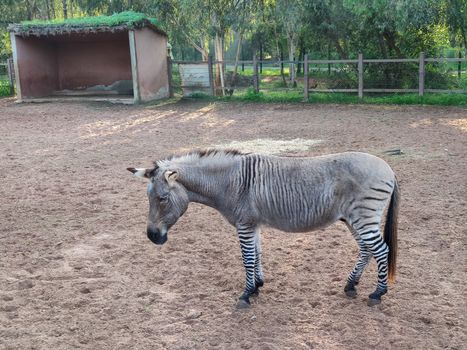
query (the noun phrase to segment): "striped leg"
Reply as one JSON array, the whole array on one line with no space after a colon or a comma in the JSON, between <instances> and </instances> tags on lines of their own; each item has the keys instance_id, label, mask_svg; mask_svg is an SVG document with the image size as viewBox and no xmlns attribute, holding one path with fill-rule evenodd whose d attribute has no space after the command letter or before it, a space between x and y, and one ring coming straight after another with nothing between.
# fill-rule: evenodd
<instances>
[{"instance_id":1,"label":"striped leg","mask_svg":"<svg viewBox=\"0 0 467 350\"><path fill-rule=\"evenodd\" d=\"M255 277L256 246L256 238L257 232L255 228L248 226L241 225L237 227L237 231L239 238L244 266L246 271L246 286L244 291L240 297L236 307L240 308L244 308L249 307L250 303L249 298L256 290Z\"/></svg>"},{"instance_id":2,"label":"striped leg","mask_svg":"<svg viewBox=\"0 0 467 350\"><path fill-rule=\"evenodd\" d=\"M367 248L375 258L378 268L378 281L376 291L369 295L369 299L368 304L371 306L377 304L381 302L381 296L387 293L388 271L388 257L389 249L387 245L384 241L378 227L374 227L374 228L366 231L360 234L362 240Z\"/></svg>"},{"instance_id":3,"label":"striped leg","mask_svg":"<svg viewBox=\"0 0 467 350\"><path fill-rule=\"evenodd\" d=\"M358 259L352 271L348 276L347 283L344 289L345 292L348 297L355 297L357 293L355 286L358 285L359 281L364 270L368 264L372 255L370 251L369 251L361 240L357 240L360 249Z\"/></svg>"},{"instance_id":4,"label":"striped leg","mask_svg":"<svg viewBox=\"0 0 467 350\"><path fill-rule=\"evenodd\" d=\"M348 276L347 283L344 289L345 292L348 297L355 297L357 293L355 286L358 285L359 281L364 270L368 264L372 255L355 229L348 224L347 225L353 236L356 240L359 247L359 254L358 259L352 271Z\"/></svg>"},{"instance_id":5,"label":"striped leg","mask_svg":"<svg viewBox=\"0 0 467 350\"><path fill-rule=\"evenodd\" d=\"M259 291L259 288L263 286L264 284L264 275L263 273L261 260L262 254L261 241L260 232L258 228L255 235L255 289L254 294L258 295Z\"/></svg>"}]
</instances>

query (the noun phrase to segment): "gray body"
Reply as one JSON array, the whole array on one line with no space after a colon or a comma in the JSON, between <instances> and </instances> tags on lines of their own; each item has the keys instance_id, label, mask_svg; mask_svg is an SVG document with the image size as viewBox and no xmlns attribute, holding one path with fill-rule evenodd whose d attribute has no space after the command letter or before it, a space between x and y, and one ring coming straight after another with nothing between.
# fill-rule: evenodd
<instances>
[{"instance_id":1,"label":"gray body","mask_svg":"<svg viewBox=\"0 0 467 350\"><path fill-rule=\"evenodd\" d=\"M375 186L386 187L394 182L394 174L389 166L381 159L364 153L343 153L312 158L293 158L251 155L245 156L235 164L229 180L230 184L220 209L231 223L244 222L253 222L259 225L267 225L289 232L303 232L325 227L340 219L350 222L355 214L356 201L365 197L370 189ZM388 198L380 203L378 210L383 210Z\"/></svg>"},{"instance_id":2,"label":"gray body","mask_svg":"<svg viewBox=\"0 0 467 350\"><path fill-rule=\"evenodd\" d=\"M249 296L258 291L264 280L261 264L260 226L266 225L288 232L303 232L325 227L339 220L345 221L360 247L359 259L347 282L346 291L347 295L354 295L355 287L370 257L374 256L378 263L378 288L369 298L378 301L387 290L389 244L393 245L394 254L393 261L395 269L395 242L385 241L381 235L380 228L383 211L393 197L393 224L397 222L397 181L389 165L381 159L365 153L351 152L308 158L279 157L263 155L211 150L206 152L194 152L187 155L158 161L154 169L128 169L150 179L148 190L150 202L150 212L148 220L148 235L153 242L160 244L166 242L168 230L185 211L189 202L198 202L217 209L238 231L247 278L245 291L240 298L241 305L249 306ZM394 239L397 227L390 228Z\"/></svg>"}]
</instances>

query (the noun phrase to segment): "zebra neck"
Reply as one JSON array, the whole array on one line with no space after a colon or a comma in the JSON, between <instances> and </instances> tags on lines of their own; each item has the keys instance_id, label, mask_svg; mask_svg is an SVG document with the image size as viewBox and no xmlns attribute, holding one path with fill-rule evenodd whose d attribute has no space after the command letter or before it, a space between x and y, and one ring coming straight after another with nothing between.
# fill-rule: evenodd
<instances>
[{"instance_id":1,"label":"zebra neck","mask_svg":"<svg viewBox=\"0 0 467 350\"><path fill-rule=\"evenodd\" d=\"M190 166L184 169L180 169L180 173L179 182L186 188L190 202L195 202L207 205L211 207L216 207L219 202L225 197L225 194L229 185L229 176L228 176L230 167L225 166L220 168L211 166L201 167L196 167Z\"/></svg>"}]
</instances>

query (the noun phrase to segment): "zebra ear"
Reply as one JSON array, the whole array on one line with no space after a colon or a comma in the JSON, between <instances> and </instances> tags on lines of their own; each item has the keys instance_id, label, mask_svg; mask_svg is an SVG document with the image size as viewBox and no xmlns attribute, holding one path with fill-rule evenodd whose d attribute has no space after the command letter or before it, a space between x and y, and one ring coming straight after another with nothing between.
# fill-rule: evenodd
<instances>
[{"instance_id":1,"label":"zebra ear","mask_svg":"<svg viewBox=\"0 0 467 350\"><path fill-rule=\"evenodd\" d=\"M138 168L127 168L128 171L132 172L135 176L143 178L149 179L154 176L154 170L156 169Z\"/></svg>"},{"instance_id":2,"label":"zebra ear","mask_svg":"<svg viewBox=\"0 0 467 350\"><path fill-rule=\"evenodd\" d=\"M169 186L173 186L178 178L178 173L177 171L173 171L169 170L164 173L164 175L167 182L168 182Z\"/></svg>"}]
</instances>

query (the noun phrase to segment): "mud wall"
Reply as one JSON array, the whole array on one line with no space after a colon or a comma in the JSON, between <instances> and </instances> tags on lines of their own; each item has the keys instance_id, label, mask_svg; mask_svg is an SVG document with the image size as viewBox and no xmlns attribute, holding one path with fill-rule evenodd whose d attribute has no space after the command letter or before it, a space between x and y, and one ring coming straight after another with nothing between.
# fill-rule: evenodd
<instances>
[{"instance_id":1,"label":"mud wall","mask_svg":"<svg viewBox=\"0 0 467 350\"><path fill-rule=\"evenodd\" d=\"M16 46L16 52L20 86L22 98L40 97L50 95L58 86L58 75L57 64L56 45L52 42L35 38L26 38L15 36Z\"/></svg>"},{"instance_id":2,"label":"mud wall","mask_svg":"<svg viewBox=\"0 0 467 350\"><path fill-rule=\"evenodd\" d=\"M109 37L89 36L86 41L73 40L61 41L57 47L58 65L58 73L59 89L84 89L96 85L110 85L116 81L132 79L128 37L127 32L123 32Z\"/></svg>"},{"instance_id":3,"label":"mud wall","mask_svg":"<svg viewBox=\"0 0 467 350\"><path fill-rule=\"evenodd\" d=\"M167 38L147 28L135 31L135 45L137 61L138 80L140 99L146 101L168 97L169 95L169 88L167 64Z\"/></svg>"}]
</instances>

